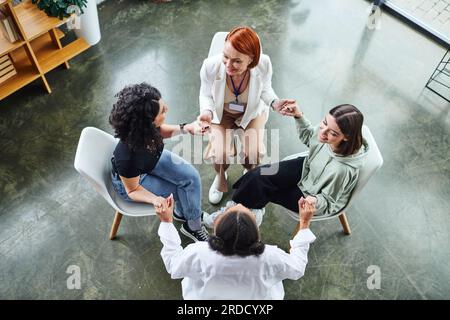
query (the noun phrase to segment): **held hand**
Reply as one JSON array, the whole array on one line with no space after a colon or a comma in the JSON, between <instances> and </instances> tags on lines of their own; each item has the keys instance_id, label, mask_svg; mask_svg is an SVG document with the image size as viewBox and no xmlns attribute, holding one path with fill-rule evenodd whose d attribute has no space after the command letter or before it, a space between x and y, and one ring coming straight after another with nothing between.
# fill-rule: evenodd
<instances>
[{"instance_id":1,"label":"held hand","mask_svg":"<svg viewBox=\"0 0 450 320\"><path fill-rule=\"evenodd\" d=\"M170 195L170 196L165 199L161 197L157 197L164 200L161 201L165 204L158 207L155 203L156 212L162 222L167 222L172 223L173 221L173 215L174 203L173 194Z\"/></svg>"},{"instance_id":2,"label":"held hand","mask_svg":"<svg viewBox=\"0 0 450 320\"><path fill-rule=\"evenodd\" d=\"M157 214L158 214L165 211L167 208L167 201L165 198L161 197L157 197L153 200L153 204L155 208Z\"/></svg>"},{"instance_id":3,"label":"held hand","mask_svg":"<svg viewBox=\"0 0 450 320\"><path fill-rule=\"evenodd\" d=\"M301 197L298 202L299 207L299 211L300 229L304 229L309 228L310 222L312 218L316 211L315 205L312 204L305 199L305 198Z\"/></svg>"},{"instance_id":4,"label":"held hand","mask_svg":"<svg viewBox=\"0 0 450 320\"><path fill-rule=\"evenodd\" d=\"M286 104L291 104L296 102L295 100L291 99L278 99L273 102L272 106L274 110L275 111L279 113L281 113L280 112Z\"/></svg>"},{"instance_id":5,"label":"held hand","mask_svg":"<svg viewBox=\"0 0 450 320\"><path fill-rule=\"evenodd\" d=\"M295 101L294 103L289 103L284 105L280 111L279 113L285 116L291 116L297 118L301 117L304 114L300 111L299 110L298 105Z\"/></svg>"},{"instance_id":6,"label":"held hand","mask_svg":"<svg viewBox=\"0 0 450 320\"><path fill-rule=\"evenodd\" d=\"M315 207L317 203L317 198L313 196L307 196L305 200Z\"/></svg>"},{"instance_id":7,"label":"held hand","mask_svg":"<svg viewBox=\"0 0 450 320\"><path fill-rule=\"evenodd\" d=\"M184 130L188 132L189 134L194 135L203 135L203 134L202 130L198 121L194 121L190 123L185 125L184 128Z\"/></svg>"},{"instance_id":8,"label":"held hand","mask_svg":"<svg viewBox=\"0 0 450 320\"><path fill-rule=\"evenodd\" d=\"M212 112L208 111L204 111L197 119L201 128L201 132L202 134L208 131L210 128L212 120Z\"/></svg>"}]
</instances>

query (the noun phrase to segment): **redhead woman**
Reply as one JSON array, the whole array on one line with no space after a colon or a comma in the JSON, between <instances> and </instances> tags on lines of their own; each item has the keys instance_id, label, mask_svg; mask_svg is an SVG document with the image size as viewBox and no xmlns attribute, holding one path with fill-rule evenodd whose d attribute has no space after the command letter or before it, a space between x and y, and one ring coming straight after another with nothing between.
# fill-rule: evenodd
<instances>
[{"instance_id":1,"label":"redhead woman","mask_svg":"<svg viewBox=\"0 0 450 320\"><path fill-rule=\"evenodd\" d=\"M224 46L223 53L206 59L200 71L201 85L199 98L200 102L200 114L199 118L203 131L210 129L209 144L204 158L212 160L216 174L209 191L209 201L213 204L219 203L227 189L227 176L226 172L232 159L237 153L234 143L234 133L238 134L242 147L239 151L240 162L246 170L252 169L258 165L265 152L265 147L263 142L265 125L268 115L269 106L279 111L284 104L294 102L293 100L279 99L272 88L272 65L269 57L261 52L260 40L255 31L248 27L235 27L227 35Z\"/></svg>"}]
</instances>

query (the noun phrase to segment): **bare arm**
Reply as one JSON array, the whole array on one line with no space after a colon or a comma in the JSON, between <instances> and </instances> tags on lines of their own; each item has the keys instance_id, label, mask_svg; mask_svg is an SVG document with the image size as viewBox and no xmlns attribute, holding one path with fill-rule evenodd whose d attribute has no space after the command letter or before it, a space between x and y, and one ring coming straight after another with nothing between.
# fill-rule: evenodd
<instances>
[{"instance_id":1,"label":"bare arm","mask_svg":"<svg viewBox=\"0 0 450 320\"><path fill-rule=\"evenodd\" d=\"M176 135L184 133L180 130L180 126L178 125L162 124L160 127L160 132L163 139L170 138ZM198 134L203 134L199 125L197 121L196 121L189 123L184 126L184 131L190 133L191 135Z\"/></svg>"},{"instance_id":2,"label":"bare arm","mask_svg":"<svg viewBox=\"0 0 450 320\"><path fill-rule=\"evenodd\" d=\"M142 202L152 204L157 208L161 208L165 210L167 207L167 202L165 198L159 197L146 189L141 185L139 183L139 176L131 178L127 178L120 176L122 182L129 197L134 201L138 202Z\"/></svg>"},{"instance_id":3,"label":"bare arm","mask_svg":"<svg viewBox=\"0 0 450 320\"><path fill-rule=\"evenodd\" d=\"M310 147L310 140L314 133L314 128L308 120L304 116L302 111L300 111L297 102L294 101L293 103L287 103L283 104L279 107L274 105L274 110L285 116L290 116L294 118L296 122L297 131L300 139L306 146Z\"/></svg>"},{"instance_id":4,"label":"bare arm","mask_svg":"<svg viewBox=\"0 0 450 320\"><path fill-rule=\"evenodd\" d=\"M160 131L161 135L163 138L164 139L172 137L181 133L181 131L179 125L162 124L160 127Z\"/></svg>"}]
</instances>

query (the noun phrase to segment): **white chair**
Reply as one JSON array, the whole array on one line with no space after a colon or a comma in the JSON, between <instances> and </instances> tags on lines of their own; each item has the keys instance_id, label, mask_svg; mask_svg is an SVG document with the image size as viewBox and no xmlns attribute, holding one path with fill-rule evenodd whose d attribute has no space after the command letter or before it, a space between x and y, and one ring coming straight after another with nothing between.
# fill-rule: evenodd
<instances>
[{"instance_id":1,"label":"white chair","mask_svg":"<svg viewBox=\"0 0 450 320\"><path fill-rule=\"evenodd\" d=\"M111 158L118 141L111 135L103 131L93 127L87 127L82 130L77 149L74 163L74 167L116 211L110 235L111 240L115 238L118 229L123 215L136 216L156 215L153 205L135 202L129 202L123 199L115 190L112 184L111 177Z\"/></svg>"},{"instance_id":2,"label":"white chair","mask_svg":"<svg viewBox=\"0 0 450 320\"><path fill-rule=\"evenodd\" d=\"M225 42L225 39L228 33L229 32L217 32L213 37L213 39L212 39L209 51L208 56L209 57L222 53Z\"/></svg>"},{"instance_id":3,"label":"white chair","mask_svg":"<svg viewBox=\"0 0 450 320\"><path fill-rule=\"evenodd\" d=\"M367 140L369 147L368 155L363 166L360 170L357 183L346 206L340 211L333 215L324 217L318 216L313 217L312 221L317 221L326 220L338 217L343 227L345 234L349 235L351 231L345 212L351 205L354 200L355 196L359 194L368 181L383 164L383 158L372 134L367 126L363 125L362 131L363 137ZM305 152L296 154L284 158L283 161L293 159L302 156L308 156L308 151ZM298 212L293 212L289 210L288 212L291 217L298 221L299 219ZM299 222L293 234L294 235L297 233L300 227Z\"/></svg>"}]
</instances>

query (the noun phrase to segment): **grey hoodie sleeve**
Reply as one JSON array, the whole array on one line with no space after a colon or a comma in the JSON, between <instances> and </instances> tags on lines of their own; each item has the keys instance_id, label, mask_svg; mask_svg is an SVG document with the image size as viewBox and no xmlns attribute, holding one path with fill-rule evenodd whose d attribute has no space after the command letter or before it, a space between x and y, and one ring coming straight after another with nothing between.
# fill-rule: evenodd
<instances>
[{"instance_id":1,"label":"grey hoodie sleeve","mask_svg":"<svg viewBox=\"0 0 450 320\"><path fill-rule=\"evenodd\" d=\"M316 209L318 215L332 215L336 213L340 210L345 207L349 200L351 193L355 186L357 181L358 175L349 171L347 171L340 174L336 174L333 180L327 186L322 189L320 193L315 195L317 199Z\"/></svg>"},{"instance_id":2,"label":"grey hoodie sleeve","mask_svg":"<svg viewBox=\"0 0 450 320\"><path fill-rule=\"evenodd\" d=\"M309 147L310 145L309 143L311 138L314 134L314 127L312 126L310 121L309 121L304 115L299 118L294 118L296 123L297 131L300 139L305 145Z\"/></svg>"}]
</instances>

